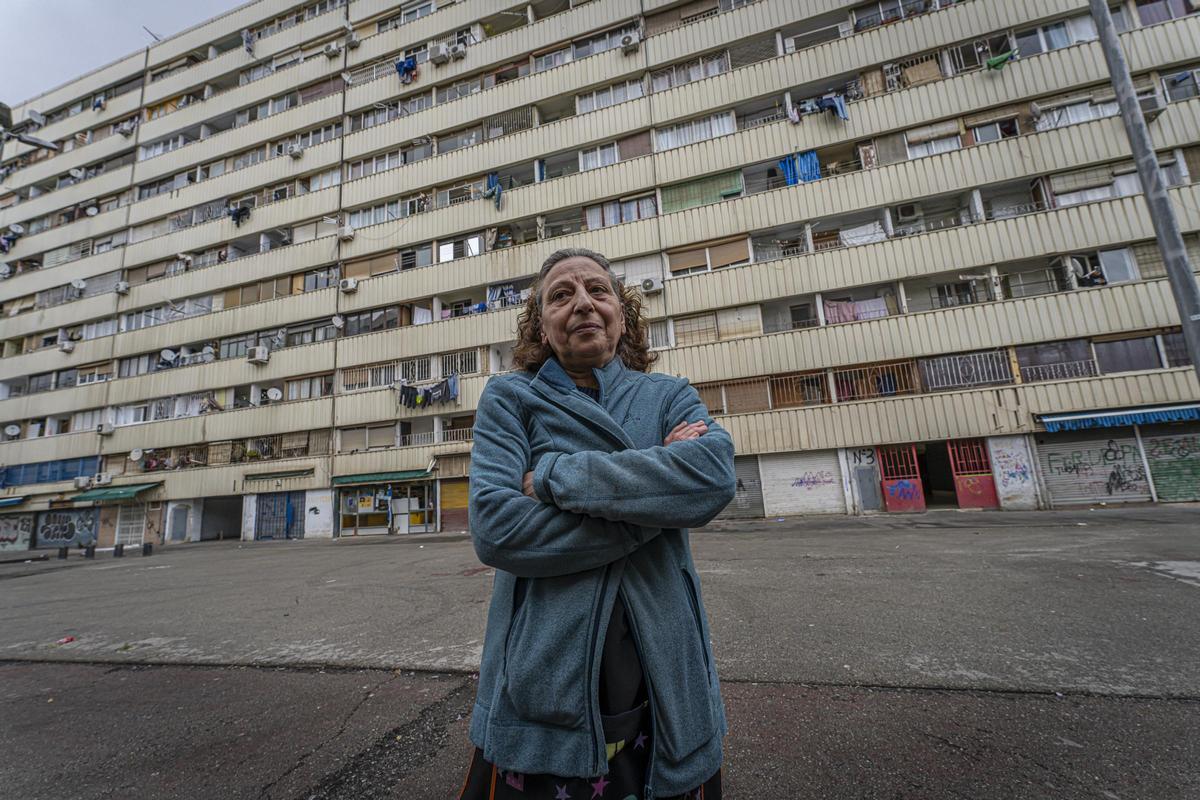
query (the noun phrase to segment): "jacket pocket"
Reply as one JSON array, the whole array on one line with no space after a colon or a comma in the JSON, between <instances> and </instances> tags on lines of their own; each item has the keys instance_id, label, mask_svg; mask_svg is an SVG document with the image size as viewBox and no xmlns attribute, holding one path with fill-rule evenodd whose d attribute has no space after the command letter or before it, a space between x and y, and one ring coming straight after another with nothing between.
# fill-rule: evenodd
<instances>
[{"instance_id":1,"label":"jacket pocket","mask_svg":"<svg viewBox=\"0 0 1200 800\"><path fill-rule=\"evenodd\" d=\"M705 634L705 626L699 600L699 595L695 581L687 569L680 569L690 603L692 611L694 625L698 635L705 668L711 679L711 668L707 638Z\"/></svg>"},{"instance_id":2,"label":"jacket pocket","mask_svg":"<svg viewBox=\"0 0 1200 800\"><path fill-rule=\"evenodd\" d=\"M597 579L592 573L577 573L573 575L525 579L525 596L512 621L506 646L505 693L514 713L521 722L572 728L580 727L588 710L588 646L596 604Z\"/></svg>"}]
</instances>

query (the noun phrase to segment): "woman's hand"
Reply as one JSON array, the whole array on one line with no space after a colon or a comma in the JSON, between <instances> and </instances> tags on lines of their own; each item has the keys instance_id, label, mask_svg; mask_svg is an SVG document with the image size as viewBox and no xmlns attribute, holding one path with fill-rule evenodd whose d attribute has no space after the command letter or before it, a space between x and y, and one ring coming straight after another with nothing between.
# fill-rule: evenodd
<instances>
[{"instance_id":1,"label":"woman's hand","mask_svg":"<svg viewBox=\"0 0 1200 800\"><path fill-rule=\"evenodd\" d=\"M668 435L664 441L664 446L670 445L674 442L684 441L698 438L708 431L705 421L700 421L689 423L683 422L676 426Z\"/></svg>"},{"instance_id":2,"label":"woman's hand","mask_svg":"<svg viewBox=\"0 0 1200 800\"><path fill-rule=\"evenodd\" d=\"M533 471L527 471L524 475L522 481L522 488L523 494L536 500L540 500L535 493L533 485Z\"/></svg>"}]
</instances>

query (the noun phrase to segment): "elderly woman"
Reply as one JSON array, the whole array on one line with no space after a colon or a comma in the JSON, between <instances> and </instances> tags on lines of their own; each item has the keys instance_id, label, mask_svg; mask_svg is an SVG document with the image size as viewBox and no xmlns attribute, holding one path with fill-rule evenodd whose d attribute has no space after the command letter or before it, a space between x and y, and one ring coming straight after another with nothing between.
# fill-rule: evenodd
<instances>
[{"instance_id":1,"label":"elderly woman","mask_svg":"<svg viewBox=\"0 0 1200 800\"><path fill-rule=\"evenodd\" d=\"M514 360L521 371L490 380L478 404L470 479L470 524L476 552L496 573L470 734L476 749L460 798L570 800L691 797L719 798L725 718L706 619L686 528L709 522L734 496L733 444L686 380L647 372L653 361L638 295L620 285L602 254L568 248L552 254L543 265L520 323Z\"/></svg>"}]
</instances>

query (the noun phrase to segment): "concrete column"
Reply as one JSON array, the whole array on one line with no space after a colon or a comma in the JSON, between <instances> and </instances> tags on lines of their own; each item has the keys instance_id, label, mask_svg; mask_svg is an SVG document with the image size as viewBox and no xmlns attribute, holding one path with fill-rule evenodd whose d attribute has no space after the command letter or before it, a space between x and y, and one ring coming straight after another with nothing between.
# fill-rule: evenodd
<instances>
[{"instance_id":1,"label":"concrete column","mask_svg":"<svg viewBox=\"0 0 1200 800\"><path fill-rule=\"evenodd\" d=\"M979 222L984 220L985 216L985 209L980 188L971 189L970 198L970 209L974 222Z\"/></svg>"},{"instance_id":2,"label":"concrete column","mask_svg":"<svg viewBox=\"0 0 1200 800\"><path fill-rule=\"evenodd\" d=\"M991 291L991 298L994 300L1004 300L1004 295L1003 288L998 269L995 265L988 267L989 284Z\"/></svg>"},{"instance_id":3,"label":"concrete column","mask_svg":"<svg viewBox=\"0 0 1200 800\"><path fill-rule=\"evenodd\" d=\"M909 313L906 292L902 281L896 281L897 303L900 315Z\"/></svg>"},{"instance_id":4,"label":"concrete column","mask_svg":"<svg viewBox=\"0 0 1200 800\"><path fill-rule=\"evenodd\" d=\"M435 416L433 419L433 423L434 443L440 443L443 441L443 420L441 416Z\"/></svg>"},{"instance_id":5,"label":"concrete column","mask_svg":"<svg viewBox=\"0 0 1200 800\"><path fill-rule=\"evenodd\" d=\"M814 301L816 308L817 318L819 326L824 326L827 324L823 308L823 300L821 292L814 295Z\"/></svg>"},{"instance_id":6,"label":"concrete column","mask_svg":"<svg viewBox=\"0 0 1200 800\"><path fill-rule=\"evenodd\" d=\"M831 402L836 403L838 400L836 384L834 377L833 370L827 370L826 373L829 390L829 393Z\"/></svg>"},{"instance_id":7,"label":"concrete column","mask_svg":"<svg viewBox=\"0 0 1200 800\"><path fill-rule=\"evenodd\" d=\"M1182 179L1182 184L1186 185L1192 183L1192 177L1185 158L1183 148L1174 148L1173 153L1176 160L1177 169ZM1195 177L1200 178L1200 176Z\"/></svg>"},{"instance_id":8,"label":"concrete column","mask_svg":"<svg viewBox=\"0 0 1200 800\"><path fill-rule=\"evenodd\" d=\"M442 303L439 297L434 296L431 301L432 315L433 321L441 321Z\"/></svg>"},{"instance_id":9,"label":"concrete column","mask_svg":"<svg viewBox=\"0 0 1200 800\"><path fill-rule=\"evenodd\" d=\"M786 54L785 44L782 32L778 30L775 33L777 56L781 56Z\"/></svg>"},{"instance_id":10,"label":"concrete column","mask_svg":"<svg viewBox=\"0 0 1200 800\"><path fill-rule=\"evenodd\" d=\"M811 222L805 222L803 229L803 233L805 249L805 253L812 253L814 250L813 227Z\"/></svg>"},{"instance_id":11,"label":"concrete column","mask_svg":"<svg viewBox=\"0 0 1200 800\"><path fill-rule=\"evenodd\" d=\"M531 4L525 7L526 15L528 24L533 25L537 20L535 10Z\"/></svg>"},{"instance_id":12,"label":"concrete column","mask_svg":"<svg viewBox=\"0 0 1200 800\"><path fill-rule=\"evenodd\" d=\"M886 207L880 210L880 221L884 231L888 238L893 238L895 231L890 209Z\"/></svg>"}]
</instances>

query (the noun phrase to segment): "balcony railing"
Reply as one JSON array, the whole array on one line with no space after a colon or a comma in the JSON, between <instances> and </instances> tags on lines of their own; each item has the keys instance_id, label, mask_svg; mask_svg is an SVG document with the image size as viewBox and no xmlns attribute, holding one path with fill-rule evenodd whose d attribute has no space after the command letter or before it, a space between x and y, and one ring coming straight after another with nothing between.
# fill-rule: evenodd
<instances>
[{"instance_id":1,"label":"balcony railing","mask_svg":"<svg viewBox=\"0 0 1200 800\"><path fill-rule=\"evenodd\" d=\"M1023 382L1036 382L1056 380L1066 380L1099 376L1099 371L1094 360L1089 359L1079 361L1054 363L1050 364L1023 366L1019 369Z\"/></svg>"},{"instance_id":2,"label":"balcony railing","mask_svg":"<svg viewBox=\"0 0 1200 800\"><path fill-rule=\"evenodd\" d=\"M921 393L921 384L916 361L903 361L888 364L837 370L833 372L834 387L836 394L835 402L845 402Z\"/></svg>"}]
</instances>

